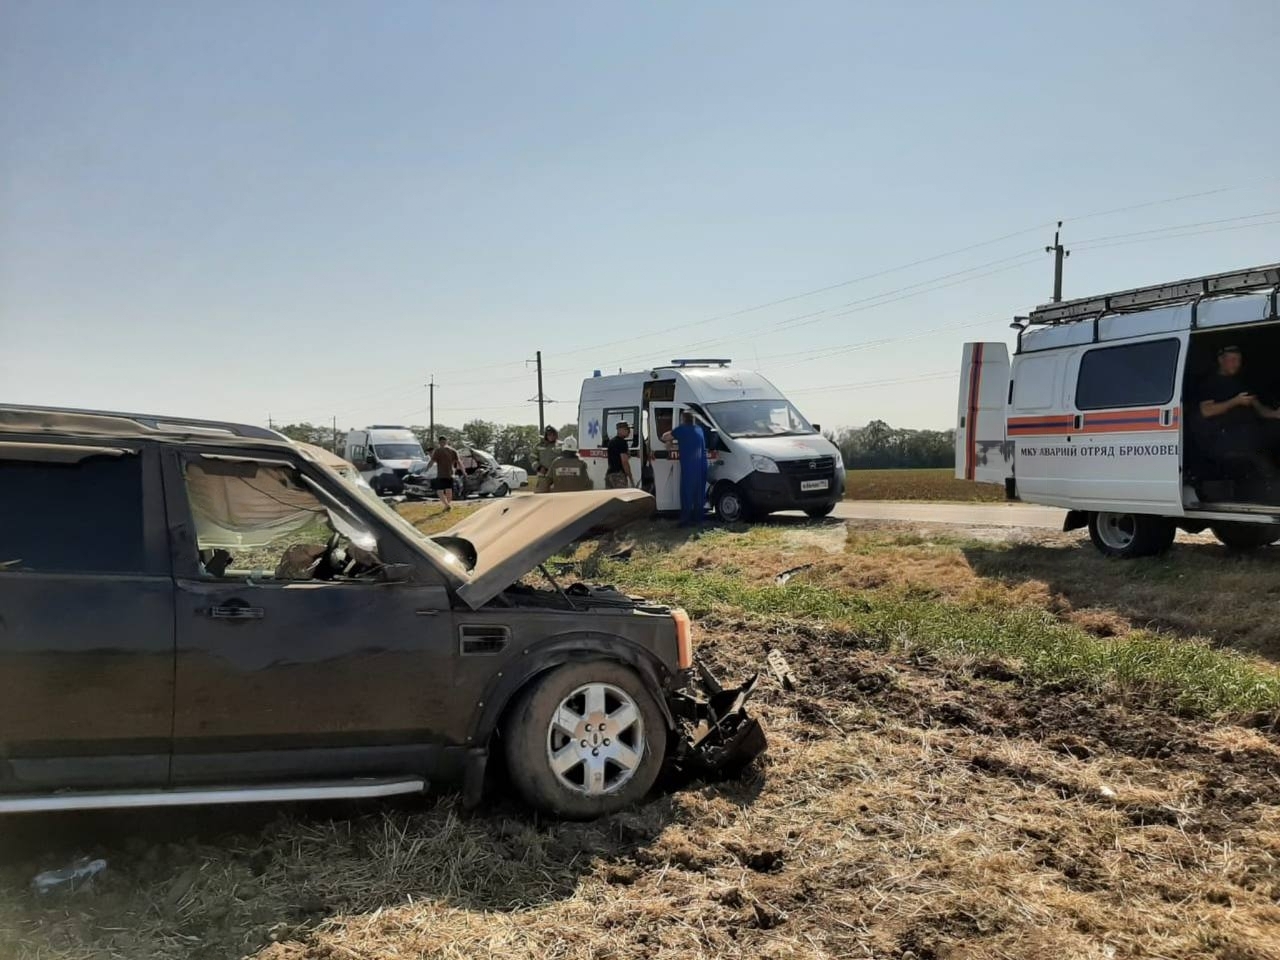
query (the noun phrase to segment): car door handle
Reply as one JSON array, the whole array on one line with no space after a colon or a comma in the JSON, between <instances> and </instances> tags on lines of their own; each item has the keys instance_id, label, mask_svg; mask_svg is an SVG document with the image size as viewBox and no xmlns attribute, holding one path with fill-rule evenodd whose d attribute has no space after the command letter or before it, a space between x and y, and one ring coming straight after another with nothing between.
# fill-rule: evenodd
<instances>
[{"instance_id":1,"label":"car door handle","mask_svg":"<svg viewBox=\"0 0 1280 960\"><path fill-rule=\"evenodd\" d=\"M265 612L263 608L250 606L246 604L229 604L209 607L206 612L209 617L215 619L240 620L258 620L264 618Z\"/></svg>"}]
</instances>

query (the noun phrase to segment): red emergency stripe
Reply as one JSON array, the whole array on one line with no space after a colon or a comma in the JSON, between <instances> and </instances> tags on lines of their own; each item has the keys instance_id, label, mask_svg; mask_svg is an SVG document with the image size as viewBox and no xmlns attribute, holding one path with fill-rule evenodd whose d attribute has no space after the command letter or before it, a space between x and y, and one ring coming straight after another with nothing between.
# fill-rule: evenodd
<instances>
[{"instance_id":1,"label":"red emergency stripe","mask_svg":"<svg viewBox=\"0 0 1280 960\"><path fill-rule=\"evenodd\" d=\"M1171 415L1169 424L1164 424L1164 411L1160 408L1145 408L1141 409L1117 410L1084 414L1082 431L1088 433L1101 433L1146 432L1170 430L1176 430L1177 426Z\"/></svg>"},{"instance_id":2,"label":"red emergency stripe","mask_svg":"<svg viewBox=\"0 0 1280 960\"><path fill-rule=\"evenodd\" d=\"M976 473L976 443L978 406L984 344L980 342L975 344L971 361L966 444L966 456L965 479L974 481Z\"/></svg>"},{"instance_id":3,"label":"red emergency stripe","mask_svg":"<svg viewBox=\"0 0 1280 960\"><path fill-rule=\"evenodd\" d=\"M1074 415L1040 415L1009 418L1006 425L1008 435L1049 435L1069 433L1074 429Z\"/></svg>"},{"instance_id":4,"label":"red emergency stripe","mask_svg":"<svg viewBox=\"0 0 1280 960\"><path fill-rule=\"evenodd\" d=\"M1117 421L1128 422L1153 421L1161 419L1162 408L1147 408L1143 409L1131 409L1084 413L1084 423L1100 423Z\"/></svg>"},{"instance_id":5,"label":"red emergency stripe","mask_svg":"<svg viewBox=\"0 0 1280 960\"><path fill-rule=\"evenodd\" d=\"M1081 425L1077 428L1075 415L1057 415L1012 417L1007 420L1007 432L1009 436L1054 436L1084 433L1127 433L1177 431L1180 424L1180 408L1176 407L1169 411L1169 424L1164 423L1164 408L1148 408L1105 411L1085 414L1080 417Z\"/></svg>"}]
</instances>

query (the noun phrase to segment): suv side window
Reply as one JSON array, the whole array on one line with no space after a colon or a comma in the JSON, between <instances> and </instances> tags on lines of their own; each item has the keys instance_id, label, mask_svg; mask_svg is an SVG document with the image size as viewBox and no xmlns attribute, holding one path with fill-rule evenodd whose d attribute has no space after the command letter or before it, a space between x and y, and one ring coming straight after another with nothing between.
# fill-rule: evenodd
<instances>
[{"instance_id":1,"label":"suv side window","mask_svg":"<svg viewBox=\"0 0 1280 960\"><path fill-rule=\"evenodd\" d=\"M291 465L237 459L191 458L183 464L183 476L194 523L202 573L213 578L252 577L256 579L315 580L328 546L337 533L328 508Z\"/></svg>"},{"instance_id":2,"label":"suv side window","mask_svg":"<svg viewBox=\"0 0 1280 960\"><path fill-rule=\"evenodd\" d=\"M41 444L0 445L0 573L26 571L64 573L137 573L145 571L144 509L141 455L136 451Z\"/></svg>"}]
</instances>

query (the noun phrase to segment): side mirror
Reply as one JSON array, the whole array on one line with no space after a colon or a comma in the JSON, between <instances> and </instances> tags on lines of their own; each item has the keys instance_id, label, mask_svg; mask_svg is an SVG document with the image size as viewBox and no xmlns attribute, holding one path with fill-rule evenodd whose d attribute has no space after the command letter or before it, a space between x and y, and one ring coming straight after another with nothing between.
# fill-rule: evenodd
<instances>
[{"instance_id":1,"label":"side mirror","mask_svg":"<svg viewBox=\"0 0 1280 960\"><path fill-rule=\"evenodd\" d=\"M371 467L376 466L377 462L376 458L374 453L371 452L366 455L365 460L365 464Z\"/></svg>"},{"instance_id":2,"label":"side mirror","mask_svg":"<svg viewBox=\"0 0 1280 960\"><path fill-rule=\"evenodd\" d=\"M412 576L413 568L412 564L404 563L393 563L383 565L379 571L380 581L388 583L401 583L409 581Z\"/></svg>"},{"instance_id":3,"label":"side mirror","mask_svg":"<svg viewBox=\"0 0 1280 960\"><path fill-rule=\"evenodd\" d=\"M811 425L815 433L820 434L822 432L820 424L815 423Z\"/></svg>"},{"instance_id":4,"label":"side mirror","mask_svg":"<svg viewBox=\"0 0 1280 960\"><path fill-rule=\"evenodd\" d=\"M721 449L721 444L720 437L717 431L712 429L707 429L706 434L706 442L708 450L713 451Z\"/></svg>"}]
</instances>

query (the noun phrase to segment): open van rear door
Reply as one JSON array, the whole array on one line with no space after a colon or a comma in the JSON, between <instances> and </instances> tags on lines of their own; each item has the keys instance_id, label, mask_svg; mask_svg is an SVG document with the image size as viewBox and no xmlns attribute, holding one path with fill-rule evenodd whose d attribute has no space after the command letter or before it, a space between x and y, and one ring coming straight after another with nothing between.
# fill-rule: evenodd
<instances>
[{"instance_id":1,"label":"open van rear door","mask_svg":"<svg viewBox=\"0 0 1280 960\"><path fill-rule=\"evenodd\" d=\"M973 481L1002 484L1013 475L1013 448L1006 438L1007 399L1010 381L1010 362L1006 345L998 342L964 344L961 371L956 436L956 478Z\"/></svg>"}]
</instances>

